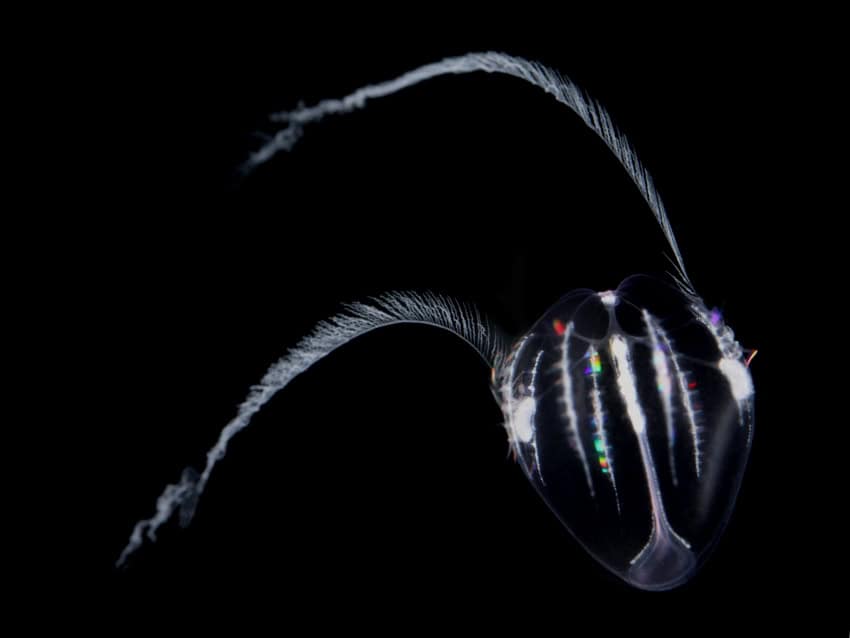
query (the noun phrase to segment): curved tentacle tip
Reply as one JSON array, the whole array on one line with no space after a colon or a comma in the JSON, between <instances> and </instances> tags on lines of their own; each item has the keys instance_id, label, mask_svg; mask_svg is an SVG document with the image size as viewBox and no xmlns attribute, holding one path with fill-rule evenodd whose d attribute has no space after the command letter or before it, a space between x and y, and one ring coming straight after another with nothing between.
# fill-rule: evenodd
<instances>
[{"instance_id":1,"label":"curved tentacle tip","mask_svg":"<svg viewBox=\"0 0 850 638\"><path fill-rule=\"evenodd\" d=\"M747 368L751 365L750 364L755 357L757 355L758 351L757 349L753 349L745 361L745 365Z\"/></svg>"},{"instance_id":2,"label":"curved tentacle tip","mask_svg":"<svg viewBox=\"0 0 850 638\"><path fill-rule=\"evenodd\" d=\"M181 527L186 528L191 522L195 513L200 493L198 486L200 475L194 468L186 467L181 478L181 482L185 490L182 496L179 508L179 523Z\"/></svg>"},{"instance_id":3,"label":"curved tentacle tip","mask_svg":"<svg viewBox=\"0 0 850 638\"><path fill-rule=\"evenodd\" d=\"M296 122L289 122L287 126L277 132L272 136L264 135L266 140L260 149L250 154L249 158L240 165L240 173L244 176L248 175L258 166L264 163L280 151L291 151L295 145L303 135L303 127Z\"/></svg>"}]
</instances>

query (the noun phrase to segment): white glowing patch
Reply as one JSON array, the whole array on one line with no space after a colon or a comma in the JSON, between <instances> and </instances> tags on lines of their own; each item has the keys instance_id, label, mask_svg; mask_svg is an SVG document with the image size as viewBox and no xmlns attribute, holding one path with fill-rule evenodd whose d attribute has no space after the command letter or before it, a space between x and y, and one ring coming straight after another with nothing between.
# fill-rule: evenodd
<instances>
[{"instance_id":1,"label":"white glowing patch","mask_svg":"<svg viewBox=\"0 0 850 638\"><path fill-rule=\"evenodd\" d=\"M608 476L612 484L618 513L621 513L619 498L615 476L615 469L611 451L607 438L604 426L604 421L605 417L602 405L602 398L597 377L597 375L592 375L593 385L591 396L591 401L594 413L594 421L596 425L596 433L602 443L605 455L608 462Z\"/></svg>"},{"instance_id":2,"label":"white glowing patch","mask_svg":"<svg viewBox=\"0 0 850 638\"><path fill-rule=\"evenodd\" d=\"M545 350L540 350L536 356L534 364L532 368L528 391L531 398L535 397L536 391L536 380L541 360ZM540 464L539 451L534 430L532 425L532 445L534 456L536 470L541 481L545 484L542 474L542 470ZM534 413L532 413L528 423L533 423Z\"/></svg>"},{"instance_id":3,"label":"white glowing patch","mask_svg":"<svg viewBox=\"0 0 850 638\"><path fill-rule=\"evenodd\" d=\"M742 362L736 359L722 358L717 365L726 378L730 386L731 391L735 399L740 402L749 399L753 394L753 389L752 380L748 370Z\"/></svg>"},{"instance_id":4,"label":"white glowing patch","mask_svg":"<svg viewBox=\"0 0 850 638\"><path fill-rule=\"evenodd\" d=\"M533 438L534 430L533 421L536 410L536 401L531 397L524 397L517 405L514 411L511 421L512 430L515 438L523 443L529 443Z\"/></svg>"},{"instance_id":5,"label":"white glowing patch","mask_svg":"<svg viewBox=\"0 0 850 638\"><path fill-rule=\"evenodd\" d=\"M647 565L664 561L680 561L684 564L692 564L694 560L689 543L674 531L667 518L657 474L646 431L646 419L638 399L636 380L633 372L631 356L626 341L619 335L615 335L610 342L619 390L634 431L637 436L652 509L653 527L647 544L630 562L636 576Z\"/></svg>"},{"instance_id":6,"label":"white glowing patch","mask_svg":"<svg viewBox=\"0 0 850 638\"><path fill-rule=\"evenodd\" d=\"M505 426L509 436L509 440L515 451L517 450L517 442L521 440L527 443L531 438L521 439L517 429L517 417L520 413L520 403L514 401L512 389L515 381L516 369L520 354L525 346L528 338L527 334L519 343L515 349L515 353L510 367L510 371L507 377L502 389L506 410ZM526 414L525 421L530 421Z\"/></svg>"},{"instance_id":7,"label":"white glowing patch","mask_svg":"<svg viewBox=\"0 0 850 638\"><path fill-rule=\"evenodd\" d=\"M661 343L669 353L678 389L681 396L694 448L694 464L697 477L701 474L702 455L701 444L701 429L697 422L697 418L692 397L693 392L689 389L686 374L681 368L674 350L672 342L660 325L653 324Z\"/></svg>"},{"instance_id":8,"label":"white glowing patch","mask_svg":"<svg viewBox=\"0 0 850 638\"><path fill-rule=\"evenodd\" d=\"M655 346L653 353L652 363L656 373L656 380L658 388L665 400L665 405L669 402L671 391L671 382L666 357L659 347Z\"/></svg>"},{"instance_id":9,"label":"white glowing patch","mask_svg":"<svg viewBox=\"0 0 850 638\"><path fill-rule=\"evenodd\" d=\"M607 291L599 294L600 298L603 304L607 307L612 307L616 305L617 300L617 296L615 292L611 291Z\"/></svg>"},{"instance_id":10,"label":"white glowing patch","mask_svg":"<svg viewBox=\"0 0 850 638\"><path fill-rule=\"evenodd\" d=\"M611 338L610 343L619 390L624 402L633 430L639 434L644 433L646 426L646 421L638 399L637 385L632 368L631 358L626 341L620 335L616 335Z\"/></svg>"},{"instance_id":11,"label":"white glowing patch","mask_svg":"<svg viewBox=\"0 0 850 638\"><path fill-rule=\"evenodd\" d=\"M678 485L678 479L676 471L674 450L675 432L673 425L672 402L672 381L666 355L659 341L660 328L656 328L655 323L648 311L644 308L643 315L651 340L653 351L652 361L655 372L657 388L661 396L667 434L669 464L674 485Z\"/></svg>"},{"instance_id":12,"label":"white glowing patch","mask_svg":"<svg viewBox=\"0 0 850 638\"><path fill-rule=\"evenodd\" d=\"M575 407L575 400L574 389L570 373L571 365L569 359L569 340L572 334L573 326L572 321L567 327L563 336L562 347L562 358L560 364L561 379L563 388L563 400L565 404L567 415L567 426L572 440L575 444L575 448L581 461L591 495L595 497L595 493L586 456L578 430L578 419Z\"/></svg>"}]
</instances>

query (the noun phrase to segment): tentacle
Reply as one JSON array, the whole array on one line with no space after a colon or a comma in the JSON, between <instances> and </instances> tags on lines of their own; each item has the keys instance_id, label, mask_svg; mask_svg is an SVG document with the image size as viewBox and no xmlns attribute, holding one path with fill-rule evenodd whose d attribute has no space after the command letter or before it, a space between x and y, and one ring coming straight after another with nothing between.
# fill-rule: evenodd
<instances>
[{"instance_id":1,"label":"tentacle","mask_svg":"<svg viewBox=\"0 0 850 638\"><path fill-rule=\"evenodd\" d=\"M626 137L618 131L605 109L567 78L556 71L539 63L497 52L482 52L449 58L417 68L389 81L363 87L340 99L328 99L309 107L302 106L292 111L278 113L271 116L271 120L287 124L249 158L243 169L249 171L281 151L291 150L300 138L305 125L319 121L327 115L346 113L365 106L367 100L387 96L431 78L449 74L462 74L480 71L505 74L520 78L542 89L570 108L601 138L627 171L655 216L675 256L679 273L677 281L687 294L697 296L689 278L663 203L654 185L652 177L642 164Z\"/></svg>"},{"instance_id":2,"label":"tentacle","mask_svg":"<svg viewBox=\"0 0 850 638\"><path fill-rule=\"evenodd\" d=\"M356 303L346 306L346 311L318 324L312 332L269 368L259 384L252 386L247 397L239 407L236 415L222 430L216 443L207 453L205 469L199 474L190 468L185 470L179 482L167 486L157 501L155 514L151 518L142 520L135 525L127 545L116 563L120 567L143 543L144 536L155 541L157 530L179 509L181 525L190 523L198 499L202 493L217 462L224 457L230 440L250 423L252 417L279 391L286 387L292 379L341 346L360 336L378 328L401 323L420 323L445 329L461 338L474 348L490 368L501 366L506 351L501 339L475 308L445 296L429 293L391 292L374 299L370 304Z\"/></svg>"}]
</instances>

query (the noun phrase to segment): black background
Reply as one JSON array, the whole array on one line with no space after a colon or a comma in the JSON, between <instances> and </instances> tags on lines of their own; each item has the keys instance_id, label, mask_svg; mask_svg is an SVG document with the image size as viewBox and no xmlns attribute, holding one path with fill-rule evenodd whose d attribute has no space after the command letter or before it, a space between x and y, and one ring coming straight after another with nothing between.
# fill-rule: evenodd
<instances>
[{"instance_id":1,"label":"black background","mask_svg":"<svg viewBox=\"0 0 850 638\"><path fill-rule=\"evenodd\" d=\"M80 541L66 594L70 599L94 577L129 619L155 618L166 612L214 621L228 607L247 617L276 617L280 625L382 620L406 629L459 610L476 620L554 618L563 632L588 622L603 627L621 623L675 633L737 615L770 626L789 617L818 619L838 613L827 595L812 603L803 594L822 589L822 570L836 564L835 530L810 481L818 460L817 445L799 433L799 369L793 377L785 361L789 326L782 295L802 291L794 276L801 239L793 244L782 167L792 157L783 79L799 60L793 45L746 30L624 42L612 33L576 43L577 27L545 33L424 31L408 20L395 23L396 36L308 20L265 24L259 15L246 23L117 29L75 46L84 54L65 69L55 91L72 103L71 140L57 163L82 171L80 207L51 236L66 265L51 274L61 338L74 344L81 389L67 406L87 444L65 502ZM606 106L656 179L693 281L707 304L719 306L744 347L760 349L752 369L757 391L755 442L736 510L715 552L693 581L670 593L650 594L629 588L590 559L546 508L508 455L500 412L488 389L489 372L470 349L442 332L420 327L392 327L353 342L294 381L232 442L227 458L219 464L188 530L169 524L120 571L112 567L136 520L153 514L156 496L188 465L198 466L250 386L285 349L344 303L395 289L434 290L472 302L516 336L562 294L580 286L607 290L632 273L667 271L664 239L637 191L601 142L565 107L517 79L479 74L436 79L307 129L297 148L244 177L237 170L268 126L267 113L351 91L443 57L489 48L539 60L569 75Z\"/></svg>"}]
</instances>

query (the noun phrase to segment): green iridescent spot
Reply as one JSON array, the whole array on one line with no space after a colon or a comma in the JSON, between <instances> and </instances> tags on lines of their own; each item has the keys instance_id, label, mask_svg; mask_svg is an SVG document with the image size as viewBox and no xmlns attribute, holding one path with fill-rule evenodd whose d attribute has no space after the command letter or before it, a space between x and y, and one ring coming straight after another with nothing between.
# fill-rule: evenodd
<instances>
[{"instance_id":1,"label":"green iridescent spot","mask_svg":"<svg viewBox=\"0 0 850 638\"><path fill-rule=\"evenodd\" d=\"M592 371L595 375L601 373L602 369L601 359L598 353L594 353L591 357L590 361Z\"/></svg>"}]
</instances>

